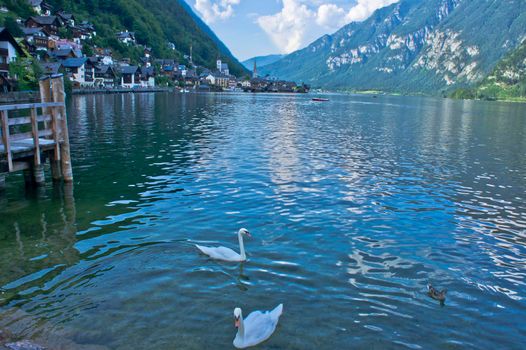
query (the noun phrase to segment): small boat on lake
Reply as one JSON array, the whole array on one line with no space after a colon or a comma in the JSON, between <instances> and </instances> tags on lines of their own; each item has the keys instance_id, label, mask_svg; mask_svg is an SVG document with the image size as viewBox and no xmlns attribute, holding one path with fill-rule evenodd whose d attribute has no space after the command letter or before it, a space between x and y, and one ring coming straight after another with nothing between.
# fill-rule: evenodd
<instances>
[{"instance_id":1,"label":"small boat on lake","mask_svg":"<svg viewBox=\"0 0 526 350\"><path fill-rule=\"evenodd\" d=\"M330 100L326 98L325 98L312 98L312 101L319 102L326 102Z\"/></svg>"}]
</instances>

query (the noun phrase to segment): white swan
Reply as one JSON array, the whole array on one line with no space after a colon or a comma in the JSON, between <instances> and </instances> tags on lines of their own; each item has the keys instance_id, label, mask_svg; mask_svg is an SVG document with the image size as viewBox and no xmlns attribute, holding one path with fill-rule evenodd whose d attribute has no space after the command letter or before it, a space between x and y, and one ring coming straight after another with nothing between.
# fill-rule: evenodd
<instances>
[{"instance_id":1,"label":"white swan","mask_svg":"<svg viewBox=\"0 0 526 350\"><path fill-rule=\"evenodd\" d=\"M221 247L208 247L197 245L196 246L201 252L205 254L214 259L221 260L225 261L238 262L246 261L246 255L244 247L243 235L251 236L248 230L242 228L238 231L238 235L240 250L239 254L233 250L229 248L220 246Z\"/></svg>"},{"instance_id":2,"label":"white swan","mask_svg":"<svg viewBox=\"0 0 526 350\"><path fill-rule=\"evenodd\" d=\"M280 317L283 311L283 304L281 304L271 311L262 312L260 311L255 311L248 315L245 321L242 315L242 311L239 307L234 310L235 326L239 329L233 342L233 345L237 348L245 348L254 346L267 340L274 333Z\"/></svg>"}]
</instances>

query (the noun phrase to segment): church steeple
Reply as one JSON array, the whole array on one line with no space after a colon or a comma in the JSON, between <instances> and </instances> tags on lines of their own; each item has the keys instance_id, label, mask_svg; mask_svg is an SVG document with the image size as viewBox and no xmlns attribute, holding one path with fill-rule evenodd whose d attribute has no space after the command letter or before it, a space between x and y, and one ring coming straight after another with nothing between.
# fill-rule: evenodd
<instances>
[{"instance_id":1,"label":"church steeple","mask_svg":"<svg viewBox=\"0 0 526 350\"><path fill-rule=\"evenodd\" d=\"M253 78L257 78L258 77L257 68L257 62L255 58L254 60L253 74Z\"/></svg>"}]
</instances>

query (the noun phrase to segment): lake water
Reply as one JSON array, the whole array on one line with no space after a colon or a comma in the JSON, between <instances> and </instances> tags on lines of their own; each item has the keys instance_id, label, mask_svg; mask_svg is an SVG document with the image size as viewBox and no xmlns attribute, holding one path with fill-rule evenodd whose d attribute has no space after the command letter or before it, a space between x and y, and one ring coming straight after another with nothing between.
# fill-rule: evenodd
<instances>
[{"instance_id":1,"label":"lake water","mask_svg":"<svg viewBox=\"0 0 526 350\"><path fill-rule=\"evenodd\" d=\"M309 95L193 94L130 94L74 97L68 107L75 181L73 188L48 185L36 191L25 191L21 174L9 176L7 190L0 198L0 326L19 338L31 338L55 348L102 349L230 349L234 338L233 309L240 305L246 314L253 310L267 310L283 302L285 310L275 334L259 349L521 349L526 341L526 105L410 97L329 95L330 103L315 103ZM254 237L246 240L249 261L243 264L215 262L198 253L193 244L237 246L237 229L247 227ZM427 296L427 283L449 290L444 307Z\"/></svg>"}]
</instances>

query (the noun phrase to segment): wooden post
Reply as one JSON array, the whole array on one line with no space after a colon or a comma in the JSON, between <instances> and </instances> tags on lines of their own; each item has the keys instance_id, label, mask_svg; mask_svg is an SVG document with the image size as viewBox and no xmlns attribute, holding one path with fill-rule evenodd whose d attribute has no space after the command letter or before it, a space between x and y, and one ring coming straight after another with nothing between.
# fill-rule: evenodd
<instances>
[{"instance_id":1,"label":"wooden post","mask_svg":"<svg viewBox=\"0 0 526 350\"><path fill-rule=\"evenodd\" d=\"M34 181L37 186L44 185L45 183L45 176L44 169L43 165L36 165L36 163L33 167L33 173Z\"/></svg>"},{"instance_id":2,"label":"wooden post","mask_svg":"<svg viewBox=\"0 0 526 350\"><path fill-rule=\"evenodd\" d=\"M54 154L50 156L51 173L53 181L60 181L62 177L61 169L60 158L57 160Z\"/></svg>"},{"instance_id":3,"label":"wooden post","mask_svg":"<svg viewBox=\"0 0 526 350\"><path fill-rule=\"evenodd\" d=\"M54 151L53 156L50 157L50 161L52 177L54 181L60 181L62 176L61 166L60 161L60 138L59 134L60 130L59 119L58 121L59 116L57 112L56 108L44 107L46 108L42 108L42 115L51 115L52 120L51 121L52 137L55 142ZM39 81L41 98L41 102L52 102L51 89L51 79L47 77ZM46 121L44 128L49 129L49 125Z\"/></svg>"},{"instance_id":4,"label":"wooden post","mask_svg":"<svg viewBox=\"0 0 526 350\"><path fill-rule=\"evenodd\" d=\"M31 121L32 133L33 137L34 147L35 151L34 158L35 165L41 165L40 148L39 132L38 128L37 113L36 108L32 108L31 111L31 117L30 115Z\"/></svg>"},{"instance_id":5,"label":"wooden post","mask_svg":"<svg viewBox=\"0 0 526 350\"><path fill-rule=\"evenodd\" d=\"M41 79L39 82L39 86L41 98L41 102L43 103L48 102L52 102L51 91L51 83L50 79L48 77ZM50 109L46 107L42 109L43 116L44 115L50 115L51 113ZM45 122L45 129L48 129L48 122Z\"/></svg>"},{"instance_id":6,"label":"wooden post","mask_svg":"<svg viewBox=\"0 0 526 350\"><path fill-rule=\"evenodd\" d=\"M64 107L54 107L59 112L60 120L60 128L62 139L62 145L60 148L60 156L64 181L68 182L72 182L73 180L72 168L70 154L70 148L66 113ZM63 76L59 76L51 78L53 102L58 102L65 103L65 98L64 83Z\"/></svg>"},{"instance_id":7,"label":"wooden post","mask_svg":"<svg viewBox=\"0 0 526 350\"><path fill-rule=\"evenodd\" d=\"M6 153L6 160L7 158L9 172L13 171L13 164L11 151L10 146L10 142L9 137L10 135L8 117L8 112L6 111L2 111L1 114L1 126L2 136L4 147L4 149Z\"/></svg>"},{"instance_id":8,"label":"wooden post","mask_svg":"<svg viewBox=\"0 0 526 350\"><path fill-rule=\"evenodd\" d=\"M45 182L44 168L41 162L40 148L39 139L39 134L36 108L31 108L31 123L32 131L34 146L34 159L33 174L36 185L43 185Z\"/></svg>"},{"instance_id":9,"label":"wooden post","mask_svg":"<svg viewBox=\"0 0 526 350\"><path fill-rule=\"evenodd\" d=\"M33 173L34 181L37 186L44 185L45 183L45 176L44 169L43 165L36 165L36 163L33 167Z\"/></svg>"},{"instance_id":10,"label":"wooden post","mask_svg":"<svg viewBox=\"0 0 526 350\"><path fill-rule=\"evenodd\" d=\"M51 123L52 137L55 144L53 153L50 158L50 163L51 167L52 177L54 181L60 181L62 177L61 163L60 144L60 128L59 113L56 107L51 108L47 108L51 110L51 115L52 119Z\"/></svg>"},{"instance_id":11,"label":"wooden post","mask_svg":"<svg viewBox=\"0 0 526 350\"><path fill-rule=\"evenodd\" d=\"M55 143L54 148L53 154L50 158L50 162L51 166L53 179L56 181L60 180L62 176L61 163L61 157L60 134L60 123L59 118L60 116L56 107L51 108L52 122L51 120L52 137Z\"/></svg>"}]
</instances>

